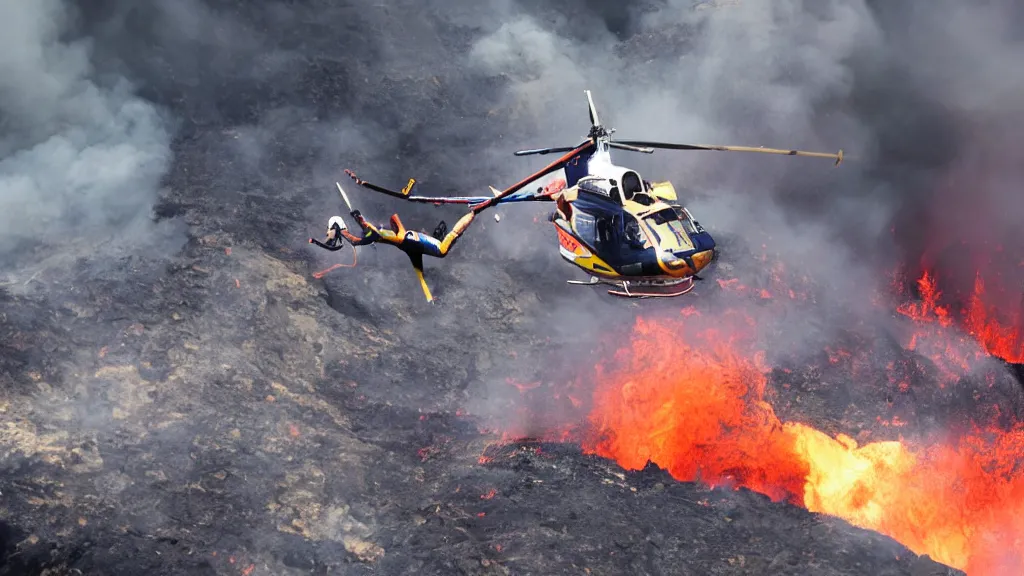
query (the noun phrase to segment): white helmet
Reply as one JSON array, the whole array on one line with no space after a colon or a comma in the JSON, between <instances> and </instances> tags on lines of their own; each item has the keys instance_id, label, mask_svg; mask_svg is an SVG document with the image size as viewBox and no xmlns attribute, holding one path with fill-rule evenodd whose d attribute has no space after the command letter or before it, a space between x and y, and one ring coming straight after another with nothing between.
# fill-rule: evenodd
<instances>
[{"instance_id":1,"label":"white helmet","mask_svg":"<svg viewBox=\"0 0 1024 576\"><path fill-rule=\"evenodd\" d=\"M328 225L328 229L332 228L336 225L342 230L346 230L347 228L345 223L343 219L339 216L334 216L329 219Z\"/></svg>"}]
</instances>

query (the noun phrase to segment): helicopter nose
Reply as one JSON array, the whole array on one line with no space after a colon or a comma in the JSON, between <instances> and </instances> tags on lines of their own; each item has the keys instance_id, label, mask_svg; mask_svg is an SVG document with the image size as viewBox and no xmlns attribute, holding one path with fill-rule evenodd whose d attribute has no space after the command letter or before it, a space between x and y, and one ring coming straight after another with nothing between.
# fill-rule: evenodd
<instances>
[{"instance_id":1,"label":"helicopter nose","mask_svg":"<svg viewBox=\"0 0 1024 576\"><path fill-rule=\"evenodd\" d=\"M674 271L678 270L686 266L686 262L682 259L667 251L662 251L660 259L669 270Z\"/></svg>"},{"instance_id":2,"label":"helicopter nose","mask_svg":"<svg viewBox=\"0 0 1024 576\"><path fill-rule=\"evenodd\" d=\"M694 263L695 270L698 271L707 266L715 256L715 249L711 249L693 255L692 259Z\"/></svg>"}]
</instances>

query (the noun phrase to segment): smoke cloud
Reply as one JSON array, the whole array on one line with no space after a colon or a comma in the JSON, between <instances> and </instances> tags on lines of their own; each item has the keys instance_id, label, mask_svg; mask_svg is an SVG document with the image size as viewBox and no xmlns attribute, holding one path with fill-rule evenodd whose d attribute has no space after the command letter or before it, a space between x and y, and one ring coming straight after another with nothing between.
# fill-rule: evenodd
<instances>
[{"instance_id":1,"label":"smoke cloud","mask_svg":"<svg viewBox=\"0 0 1024 576\"><path fill-rule=\"evenodd\" d=\"M357 2L329 6L319 2L265 4L242 11L219 1L160 2L148 8L114 2L92 30L99 43L67 39L75 16L54 0L9 9L4 51L2 173L6 247L38 238L55 225L101 234L147 217L171 158L169 123L123 79L138 78L150 99L174 111L185 132L216 123L233 129L217 146L240 161L242 187L269 189L307 203L310 219L341 210L331 183L345 166L370 180L397 187L416 176L424 193L487 194L487 184L501 188L551 159L511 157L515 148L577 144L588 130L584 89L592 89L602 121L622 138L846 151L848 162L834 170L826 160L715 152L614 153L617 161L635 166L651 179L673 179L691 209L723 244L722 266L737 265L740 254L770 251L832 286L829 297L855 307L860 295L884 283L883 270L963 238L965 228L980 246L1013 242L1020 118L1018 58L1020 9L1003 0L963 6L945 1L923 10L852 0L805 3L650 1L624 8L614 3L459 2L432 6L429 19L418 12ZM506 259L545 259L552 241L536 223L547 207L501 207L502 223L478 222L459 246L468 253L481 246ZM363 211L382 220L394 209L429 231L439 218L436 208L407 207L359 190L353 195ZM97 71L92 54L117 55L127 70L108 65ZM325 98L315 83L341 84L345 98ZM308 61L318 53L318 79L310 85ZM293 230L286 241L300 240L311 231ZM290 39L300 30L308 45L301 48Z\"/></svg>"},{"instance_id":2,"label":"smoke cloud","mask_svg":"<svg viewBox=\"0 0 1024 576\"><path fill-rule=\"evenodd\" d=\"M859 0L756 2L653 1L634 4L512 1L433 3L414 11L368 3L270 3L242 10L226 2L191 0L142 6L115 2L91 27L103 57L103 76L91 67L89 43L65 41L58 32L72 23L57 2L18 10L5 53L4 118L3 199L9 205L7 235L26 241L69 216L77 227L103 232L122 222L144 220L170 158L169 133L153 105L133 95L122 77L138 78L148 98L173 111L185 136L201 140L211 181L204 192L231 206L265 206L240 233L269 246L292 246L321 233L326 217L346 211L331 184L340 179L361 211L378 222L399 211L407 226L429 232L441 218L451 224L461 215L454 209L401 205L350 185L340 170L352 167L362 178L397 188L414 176L424 194L487 194L488 184L501 188L550 161L550 157L516 158L510 152L521 148L577 144L589 129L583 89L592 89L602 122L621 138L846 152L847 163L836 169L826 160L737 153L658 151L652 156L615 151L616 161L634 166L649 180L672 179L685 203L719 241L723 253L708 277L758 284L768 273L759 257L764 253L819 285L824 301L813 310L798 302L784 318L768 317L761 323L776 355L793 354L878 308L868 295L887 288L889 270L925 255L938 262L956 242L967 241L976 255L1001 241L1007 254L1018 250L1012 214L1018 213L1020 76L1013 68L1021 52L1017 29L1021 10L1007 2L935 3L926 11ZM479 219L447 260L427 267L437 295L489 288L496 258L524 285L552 287L573 272L558 261L543 205L499 207L501 222ZM601 333L593 314L633 314L593 291L584 297L545 295L569 333ZM401 253L363 250L360 275L410 278ZM349 275L327 280L359 305L385 313L403 289L386 294L346 288L360 282ZM970 283L975 269L953 263L947 271ZM299 205L304 222L281 217Z\"/></svg>"},{"instance_id":3,"label":"smoke cloud","mask_svg":"<svg viewBox=\"0 0 1024 576\"><path fill-rule=\"evenodd\" d=\"M132 85L122 77L101 77L92 66L90 40L75 37L76 13L61 0L42 0L38 2L4 2L0 22L0 258L12 255L27 245L81 243L92 247L116 238L128 242L134 252L140 240L152 236L152 231L139 228L151 225L151 210L158 197L158 186L171 161L169 122L154 105L135 95Z\"/></svg>"},{"instance_id":4,"label":"smoke cloud","mask_svg":"<svg viewBox=\"0 0 1024 576\"><path fill-rule=\"evenodd\" d=\"M943 116L948 142L945 157L931 158L922 185L907 190L907 198L897 220L899 238L909 254L922 257L921 265L934 267L953 291L969 291L979 270L990 280L1000 275L1005 294L996 294L996 304L1003 309L1019 309L1024 273L1019 259L1024 247L1014 215L1024 210L1020 189L1024 179L1021 129L1024 125L1024 105L1016 95L1024 88L1024 72L1015 64L1024 54L1022 27L1024 8L1012 2L991 1L968 5L940 1L938 11L885 8L885 12L900 25L915 23L910 33L893 40L897 53L903 54L913 82ZM918 148L931 148L935 144L923 138L906 144Z\"/></svg>"}]
</instances>

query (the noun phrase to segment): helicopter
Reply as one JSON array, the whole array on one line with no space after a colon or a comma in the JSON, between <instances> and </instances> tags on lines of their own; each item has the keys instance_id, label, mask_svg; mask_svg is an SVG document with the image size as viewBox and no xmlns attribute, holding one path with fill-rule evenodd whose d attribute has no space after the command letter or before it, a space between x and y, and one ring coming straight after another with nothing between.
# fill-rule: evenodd
<instances>
[{"instance_id":1,"label":"helicopter","mask_svg":"<svg viewBox=\"0 0 1024 576\"><path fill-rule=\"evenodd\" d=\"M555 203L556 208L549 218L556 230L561 258L587 273L589 281L567 280L570 285L605 285L610 295L631 298L674 297L686 294L694 288L699 273L715 259L717 252L715 240L687 208L680 203L671 181L652 182L645 179L634 169L616 164L611 159L611 149L650 154L657 149L704 151L737 151L834 159L837 167L844 161L842 148L837 154L757 147L681 144L640 141L618 141L611 138L614 128L608 130L600 122L590 90L586 90L591 126L585 140L574 147L552 147L515 151L516 156L563 154L543 168L501 191L490 186L491 196L422 196L414 194L417 180L411 178L401 191L393 191L357 178L349 169L345 172L360 186L407 201L439 205L466 204L476 213L499 204L538 201ZM524 191L526 186L562 169L564 177L531 191Z\"/></svg>"}]
</instances>

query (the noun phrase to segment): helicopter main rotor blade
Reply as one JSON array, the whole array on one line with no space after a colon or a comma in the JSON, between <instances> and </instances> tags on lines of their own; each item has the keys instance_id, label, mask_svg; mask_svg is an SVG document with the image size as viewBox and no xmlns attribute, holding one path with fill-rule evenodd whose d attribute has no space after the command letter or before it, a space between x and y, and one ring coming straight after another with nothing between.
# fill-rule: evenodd
<instances>
[{"instance_id":1,"label":"helicopter main rotor blade","mask_svg":"<svg viewBox=\"0 0 1024 576\"><path fill-rule=\"evenodd\" d=\"M608 144L610 147L620 149L637 152L643 153L650 154L654 153L654 148L648 147L638 147L614 141L610 141Z\"/></svg>"},{"instance_id":2,"label":"helicopter main rotor blade","mask_svg":"<svg viewBox=\"0 0 1024 576\"><path fill-rule=\"evenodd\" d=\"M596 107L593 101L590 90L584 90L588 100L590 121L591 121L592 126L599 126L600 124L596 110Z\"/></svg>"},{"instance_id":3,"label":"helicopter main rotor blade","mask_svg":"<svg viewBox=\"0 0 1024 576\"><path fill-rule=\"evenodd\" d=\"M539 155L543 155L551 153L563 153L575 149L574 147L553 147L549 148L543 148L515 151L514 156Z\"/></svg>"},{"instance_id":4,"label":"helicopter main rotor blade","mask_svg":"<svg viewBox=\"0 0 1024 576\"><path fill-rule=\"evenodd\" d=\"M827 158L836 159L835 165L839 166L843 159L843 152L841 148L837 154L829 153L756 147L709 145L698 145L635 141L622 141L614 143L657 148L681 150L704 150L754 152L783 155Z\"/></svg>"}]
</instances>

